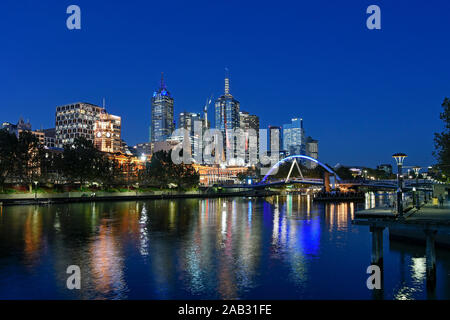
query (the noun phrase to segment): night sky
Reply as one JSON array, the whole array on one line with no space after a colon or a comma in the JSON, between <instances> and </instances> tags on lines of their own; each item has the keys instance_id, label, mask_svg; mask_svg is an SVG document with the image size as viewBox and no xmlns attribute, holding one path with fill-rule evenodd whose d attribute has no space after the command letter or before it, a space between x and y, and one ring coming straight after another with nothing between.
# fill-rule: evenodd
<instances>
[{"instance_id":1,"label":"night sky","mask_svg":"<svg viewBox=\"0 0 450 320\"><path fill-rule=\"evenodd\" d=\"M392 163L391 154L405 151L409 156L404 165L428 165L433 163L433 133L442 130L439 114L444 96L450 96L450 1L364 1L248 1L244 0L170 1L80 1L19 1L1 0L0 5L0 121L17 122L20 116L31 121L34 129L54 127L55 106L80 101L101 105L104 96L109 113L122 116L122 135L129 145L147 141L150 121L150 100L153 92L159 85L160 73L164 72L168 88L175 100L175 119L181 111L200 112L207 98L213 93L216 98L223 92L224 67L229 67L231 78L231 93L241 102L241 109L260 116L262 128L290 122L291 117L302 117L307 134L319 140L319 160L330 164L361 165L374 166L380 163ZM67 30L66 25L66 8L73 3L81 7L81 30ZM366 9L371 3L381 7L381 30L367 30L366 25Z\"/></svg>"}]
</instances>

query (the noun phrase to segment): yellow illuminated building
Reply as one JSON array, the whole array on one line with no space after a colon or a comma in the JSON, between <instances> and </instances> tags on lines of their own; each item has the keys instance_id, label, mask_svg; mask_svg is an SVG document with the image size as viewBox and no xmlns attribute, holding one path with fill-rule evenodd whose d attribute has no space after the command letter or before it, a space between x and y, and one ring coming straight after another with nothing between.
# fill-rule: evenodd
<instances>
[{"instance_id":1,"label":"yellow illuminated building","mask_svg":"<svg viewBox=\"0 0 450 320\"><path fill-rule=\"evenodd\" d=\"M105 112L100 114L99 119L95 121L94 128L94 144L96 148L103 152L108 152L113 153L121 151L121 117L109 114Z\"/></svg>"},{"instance_id":2,"label":"yellow illuminated building","mask_svg":"<svg viewBox=\"0 0 450 320\"><path fill-rule=\"evenodd\" d=\"M246 172L248 168L246 167L235 166L231 167L231 166L226 167L214 166L207 166L203 165L193 164L193 168L199 173L200 177L200 184L205 185L209 185L217 183L233 183L237 182L237 175L240 173Z\"/></svg>"}]
</instances>

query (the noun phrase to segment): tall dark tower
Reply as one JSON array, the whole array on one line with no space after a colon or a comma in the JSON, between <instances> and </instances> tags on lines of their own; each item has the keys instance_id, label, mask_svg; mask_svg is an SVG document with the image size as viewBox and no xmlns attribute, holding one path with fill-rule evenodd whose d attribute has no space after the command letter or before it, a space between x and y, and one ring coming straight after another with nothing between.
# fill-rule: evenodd
<instances>
[{"instance_id":1,"label":"tall dark tower","mask_svg":"<svg viewBox=\"0 0 450 320\"><path fill-rule=\"evenodd\" d=\"M167 140L171 135L174 130L174 100L167 89L163 77L163 73L161 73L161 79L160 88L154 92L151 102L151 128L150 130L151 142L158 142Z\"/></svg>"}]
</instances>

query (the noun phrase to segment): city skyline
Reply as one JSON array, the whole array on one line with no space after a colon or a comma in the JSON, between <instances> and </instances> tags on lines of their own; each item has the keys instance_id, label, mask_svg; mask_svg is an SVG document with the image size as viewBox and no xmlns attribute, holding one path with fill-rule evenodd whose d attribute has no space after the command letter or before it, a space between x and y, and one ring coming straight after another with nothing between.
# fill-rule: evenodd
<instances>
[{"instance_id":1,"label":"city skyline","mask_svg":"<svg viewBox=\"0 0 450 320\"><path fill-rule=\"evenodd\" d=\"M227 0L109 1L5 0L0 2L0 71L0 301L33 301L51 301L134 300L147 311L173 318L280 318L297 313L310 301L326 303L438 300L450 300L450 66L448 37L450 1L389 0L309 1Z\"/></svg>"},{"instance_id":2,"label":"city skyline","mask_svg":"<svg viewBox=\"0 0 450 320\"><path fill-rule=\"evenodd\" d=\"M200 23L187 20L180 13L185 9L194 16L220 11L225 5L221 3L210 4L197 12L197 7L175 2L171 5L176 23L162 25L173 36L164 51L144 40L158 34L160 17L144 20L140 13L123 4L127 26L110 24L111 33L104 35L104 23L121 15L113 3L109 9L80 0L79 4L84 13L83 28L72 34L64 25L65 18L58 5L47 9L43 4L9 5L9 10L24 18L14 22L7 17L0 22L11 37L4 38L5 50L0 54L6 71L1 78L6 93L0 113L2 121L16 121L20 116L31 120L34 129L53 127L54 107L78 101L88 101L99 106L104 96L109 111L122 117L123 139L130 145L148 141L150 97L157 85L160 72L164 73L175 100L175 116L184 111L201 112L205 99L213 93L216 98L223 92L223 68L230 67L234 95L239 98L241 109L260 117L261 129L272 125L281 126L292 118L303 117L308 134L320 141L320 159L331 164L375 166L389 161L391 153L400 151L407 152L410 164L426 166L433 163L433 133L442 129L439 119L440 105L450 89L450 81L444 77L450 65L444 54L448 45L444 40L446 27L443 12L448 12L449 4L443 2L432 8L418 4L406 7L380 2L383 12L383 28L375 33L365 29L365 5L344 8L317 4L292 5L293 11L275 14L272 18L281 23L271 31L259 20L272 16L269 8L264 6L252 17L250 4L242 5L241 10L232 15L241 22L226 29L213 24L210 31ZM210 43L201 43L211 32L218 38L230 33L231 42L244 53L237 58L226 51L219 51ZM71 50L84 44L92 47L87 53ZM322 25L328 18L336 23L335 31ZM31 29L34 14L46 18ZM421 24L410 24L407 18L422 16ZM409 38L397 37L407 27L411 30ZM33 51L34 37L44 43ZM117 49L110 51L95 51L104 46ZM186 28L187 36L177 33L181 26ZM38 35L44 30L51 33L44 38ZM119 59L124 54L130 54L131 60ZM207 14L205 24L214 20ZM423 59L428 54L432 54L433 59ZM306 16L312 12L315 20ZM104 36L94 41L100 32ZM175 45L183 49L174 51ZM158 3L151 10L158 10Z\"/></svg>"}]
</instances>

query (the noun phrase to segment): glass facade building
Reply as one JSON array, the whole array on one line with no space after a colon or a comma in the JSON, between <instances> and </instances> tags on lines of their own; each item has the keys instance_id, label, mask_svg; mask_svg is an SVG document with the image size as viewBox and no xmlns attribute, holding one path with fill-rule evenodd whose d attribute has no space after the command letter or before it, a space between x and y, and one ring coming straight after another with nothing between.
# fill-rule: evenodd
<instances>
[{"instance_id":1,"label":"glass facade building","mask_svg":"<svg viewBox=\"0 0 450 320\"><path fill-rule=\"evenodd\" d=\"M190 136L193 136L194 132L194 123L197 121L203 121L201 118L200 113L184 112L183 112L179 114L178 128L182 128L187 130L188 131L189 131Z\"/></svg>"},{"instance_id":2,"label":"glass facade building","mask_svg":"<svg viewBox=\"0 0 450 320\"><path fill-rule=\"evenodd\" d=\"M196 157L197 150L200 151L199 149L201 145L201 138L204 130L204 126L205 120L201 118L200 113L184 112L179 114L178 128L187 130L188 132L191 145L191 156ZM201 157L201 151L199 155Z\"/></svg>"},{"instance_id":3,"label":"glass facade building","mask_svg":"<svg viewBox=\"0 0 450 320\"><path fill-rule=\"evenodd\" d=\"M305 154L305 141L303 125L303 120L300 118L291 119L291 124L283 124L283 149L287 151L290 155L301 154Z\"/></svg>"},{"instance_id":4,"label":"glass facade building","mask_svg":"<svg viewBox=\"0 0 450 320\"><path fill-rule=\"evenodd\" d=\"M310 156L311 158L318 159L318 140L316 140L309 136L306 140L306 155ZM306 162L306 166L310 169L312 169L316 167L317 165L317 163L311 161L307 161L309 162Z\"/></svg>"},{"instance_id":5,"label":"glass facade building","mask_svg":"<svg viewBox=\"0 0 450 320\"><path fill-rule=\"evenodd\" d=\"M215 128L221 131L224 138L224 143L230 143L225 139L226 135L226 130L232 130L240 127L240 118L239 114L240 108L240 102L233 98L229 91L229 79L226 75L225 82L225 90L224 94L217 99L215 103Z\"/></svg>"},{"instance_id":6,"label":"glass facade building","mask_svg":"<svg viewBox=\"0 0 450 320\"><path fill-rule=\"evenodd\" d=\"M169 92L166 87L164 80L162 75L161 80L160 88L154 92L151 102L151 125L150 134L151 142L157 142L166 141L171 135L174 130L174 100Z\"/></svg>"},{"instance_id":7,"label":"glass facade building","mask_svg":"<svg viewBox=\"0 0 450 320\"><path fill-rule=\"evenodd\" d=\"M259 151L259 117L255 115L252 115L244 111L240 111L240 126L245 136L245 146L244 150L240 150L240 156L245 158L246 163L250 165L250 154L254 155L252 159L256 160L257 155ZM251 134L255 136L252 139ZM254 132L250 133L251 129Z\"/></svg>"},{"instance_id":8,"label":"glass facade building","mask_svg":"<svg viewBox=\"0 0 450 320\"><path fill-rule=\"evenodd\" d=\"M269 150L272 151L271 148L271 146L272 136L276 136L279 138L277 139L274 138L274 140L278 140L278 151L279 151L283 150L282 139L282 128L279 126L275 126L269 125L269 135L268 142Z\"/></svg>"}]
</instances>

